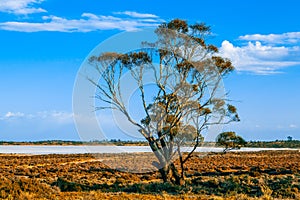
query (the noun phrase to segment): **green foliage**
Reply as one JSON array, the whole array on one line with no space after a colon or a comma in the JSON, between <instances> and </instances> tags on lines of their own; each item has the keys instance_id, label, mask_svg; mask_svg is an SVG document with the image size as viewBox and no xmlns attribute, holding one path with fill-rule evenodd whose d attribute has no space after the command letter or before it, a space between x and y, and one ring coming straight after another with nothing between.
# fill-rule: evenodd
<instances>
[{"instance_id":1,"label":"green foliage","mask_svg":"<svg viewBox=\"0 0 300 200\"><path fill-rule=\"evenodd\" d=\"M236 133L234 132L224 132L220 134L219 134L216 139L216 145L224 147L224 153L230 150L236 149L240 149L243 146L245 146L246 142L241 136L236 135Z\"/></svg>"},{"instance_id":2,"label":"green foliage","mask_svg":"<svg viewBox=\"0 0 300 200\"><path fill-rule=\"evenodd\" d=\"M263 148L300 148L300 141L298 140L293 140L289 141L283 140L277 140L275 141L251 141L246 144L245 147Z\"/></svg>"}]
</instances>

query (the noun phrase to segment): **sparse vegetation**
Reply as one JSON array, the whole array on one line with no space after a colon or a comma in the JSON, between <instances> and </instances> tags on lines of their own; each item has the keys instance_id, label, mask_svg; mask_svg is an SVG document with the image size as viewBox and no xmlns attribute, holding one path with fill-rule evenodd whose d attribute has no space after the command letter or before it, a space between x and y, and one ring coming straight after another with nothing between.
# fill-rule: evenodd
<instances>
[{"instance_id":1,"label":"sparse vegetation","mask_svg":"<svg viewBox=\"0 0 300 200\"><path fill-rule=\"evenodd\" d=\"M112 140L92 141L68 141L56 140L34 141L30 142L30 141L25 142L5 141L0 141L0 145L106 145L127 146L148 146L148 143L145 141L130 141L115 139L110 139ZM250 141L245 144L245 147L262 148L300 148L300 141L298 140L278 140L274 141ZM213 147L217 144L214 142L203 142L201 146L206 147ZM186 142L187 146L191 146L190 145L188 141Z\"/></svg>"},{"instance_id":2,"label":"sparse vegetation","mask_svg":"<svg viewBox=\"0 0 300 200\"><path fill-rule=\"evenodd\" d=\"M252 141L248 142L245 146L247 147L262 148L300 148L300 141L298 140L277 140L275 141Z\"/></svg>"},{"instance_id":3,"label":"sparse vegetation","mask_svg":"<svg viewBox=\"0 0 300 200\"><path fill-rule=\"evenodd\" d=\"M98 141L100 140L90 141L72 141L54 140L34 141L26 141L22 142L10 141L0 141L0 145L108 145L127 146L133 145L136 146L146 146L148 142L144 141L126 141L118 139L112 139L110 140L104 140Z\"/></svg>"},{"instance_id":4,"label":"sparse vegetation","mask_svg":"<svg viewBox=\"0 0 300 200\"><path fill-rule=\"evenodd\" d=\"M264 151L262 152L231 152L226 154L218 153L212 153L208 154L198 153L191 157L186 168L187 175L185 185L180 186L162 182L157 171L149 173L137 173L121 172L110 168L96 159L91 154L69 155L40 155L32 156L10 155L0 155L0 199L133 199L213 199L217 200L228 199L300 199L300 177L300 151ZM130 154L100 154L101 159L110 159L118 162L118 166L125 167L126 157L133 156ZM142 162L147 162L148 152L144 154L134 154ZM141 165L138 163L132 163L132 169ZM177 160L176 165L181 164Z\"/></svg>"}]
</instances>

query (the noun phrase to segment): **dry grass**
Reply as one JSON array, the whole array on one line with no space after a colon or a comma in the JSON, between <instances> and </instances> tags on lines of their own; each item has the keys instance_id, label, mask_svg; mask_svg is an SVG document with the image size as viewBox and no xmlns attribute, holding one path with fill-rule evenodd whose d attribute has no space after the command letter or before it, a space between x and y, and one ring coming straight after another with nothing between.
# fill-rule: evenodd
<instances>
[{"instance_id":1,"label":"dry grass","mask_svg":"<svg viewBox=\"0 0 300 200\"><path fill-rule=\"evenodd\" d=\"M239 199L300 199L300 155L299 151L272 151L268 152L246 152L222 154L217 153L211 154L196 154L187 164L187 185L183 187L162 184L158 172L138 173L123 172L109 167L127 170L144 170L153 171L150 160L154 159L151 154L146 153L132 154L100 154L96 157L90 154L72 155L38 155L34 156L22 155L0 155L0 199L125 199L202 199L221 200L226 199L230 200Z\"/></svg>"}]
</instances>

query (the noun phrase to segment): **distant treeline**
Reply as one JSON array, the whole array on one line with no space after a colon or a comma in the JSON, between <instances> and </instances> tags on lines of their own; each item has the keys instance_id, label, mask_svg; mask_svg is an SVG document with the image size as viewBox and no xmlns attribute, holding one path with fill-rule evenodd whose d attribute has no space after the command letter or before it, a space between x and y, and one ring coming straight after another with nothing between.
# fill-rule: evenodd
<instances>
[{"instance_id":1,"label":"distant treeline","mask_svg":"<svg viewBox=\"0 0 300 200\"><path fill-rule=\"evenodd\" d=\"M141 141L125 141L114 139L110 139L112 140L105 140L97 141L99 140L91 141L71 141L55 140L35 141L26 141L22 142L10 141L0 141L0 145L115 145L119 146L134 145L138 146L147 145L147 142Z\"/></svg>"},{"instance_id":2,"label":"distant treeline","mask_svg":"<svg viewBox=\"0 0 300 200\"><path fill-rule=\"evenodd\" d=\"M0 141L0 145L83 145L84 143L85 142L77 141L70 141L54 140L47 140L43 141L26 141L22 142L10 141Z\"/></svg>"},{"instance_id":3,"label":"distant treeline","mask_svg":"<svg viewBox=\"0 0 300 200\"><path fill-rule=\"evenodd\" d=\"M34 141L19 142L13 141L0 141L0 145L107 145L128 146L146 146L149 144L145 141L125 141L118 139L112 139L110 140L104 140L98 141L100 140L90 141L70 141L56 140ZM300 141L298 140L278 140L274 141L249 141L245 146L245 147L270 148L300 148ZM207 147L211 147L215 146L215 142L204 142L201 146Z\"/></svg>"},{"instance_id":4,"label":"distant treeline","mask_svg":"<svg viewBox=\"0 0 300 200\"><path fill-rule=\"evenodd\" d=\"M254 147L261 148L300 148L300 141L298 140L277 140L275 141L251 141L247 143L245 147L251 147L256 148Z\"/></svg>"}]
</instances>

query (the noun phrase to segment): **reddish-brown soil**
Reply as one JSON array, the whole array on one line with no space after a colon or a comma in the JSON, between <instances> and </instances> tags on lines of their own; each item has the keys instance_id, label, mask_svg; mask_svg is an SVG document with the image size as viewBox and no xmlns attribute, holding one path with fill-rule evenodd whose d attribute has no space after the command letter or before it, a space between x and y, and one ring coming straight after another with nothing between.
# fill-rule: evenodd
<instances>
[{"instance_id":1,"label":"reddish-brown soil","mask_svg":"<svg viewBox=\"0 0 300 200\"><path fill-rule=\"evenodd\" d=\"M249 191L250 197L237 192L234 196L208 193L204 191L193 192L185 190L182 194L180 192L175 194L167 191L157 191L157 194L144 194L136 192L107 192L104 187L124 187L136 184L142 184L159 183L161 182L159 173L152 167L150 161L155 160L150 153L136 153L134 154L100 154L96 156L90 154L72 155L36 155L32 156L26 155L0 155L0 199L185 199L248 199L255 198L255 195L251 197L251 191ZM300 176L300 152L296 150L294 151L243 152L222 154L218 153L204 154L198 153L191 158L186 165L186 175L191 187L199 185L205 189L207 184L212 184L212 187L223 187L219 182L230 180L237 176L240 184L249 184L253 190L258 187L261 194L256 198L266 198L274 196L285 198L284 194L272 193L272 181L282 180L279 178L292 177L291 188L285 188L290 191L289 195L293 198L300 198L298 191ZM134 171L149 171L146 173L131 173ZM268 186L269 183L269 188L263 189L264 185Z\"/></svg>"}]
</instances>

